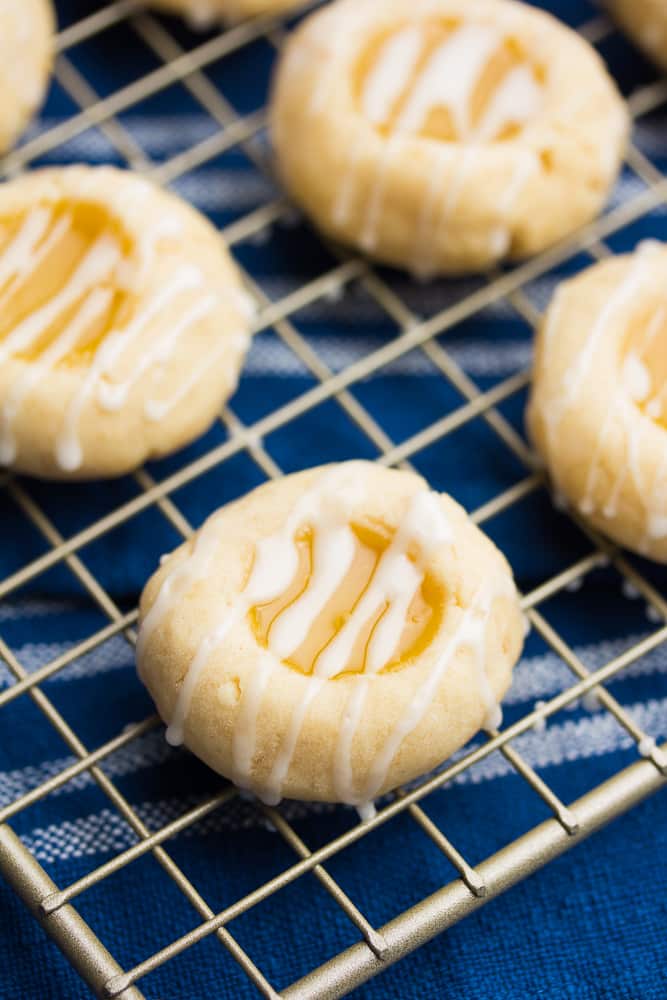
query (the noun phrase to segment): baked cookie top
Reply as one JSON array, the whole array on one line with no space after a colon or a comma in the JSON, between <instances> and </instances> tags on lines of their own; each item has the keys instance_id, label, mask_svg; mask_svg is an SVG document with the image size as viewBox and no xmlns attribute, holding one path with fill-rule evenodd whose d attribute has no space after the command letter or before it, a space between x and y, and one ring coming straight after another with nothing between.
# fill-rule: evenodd
<instances>
[{"instance_id":1,"label":"baked cookie top","mask_svg":"<svg viewBox=\"0 0 667 1000\"><path fill-rule=\"evenodd\" d=\"M291 193L324 231L383 259L423 274L479 270L498 260L533 253L587 221L598 212L619 169L629 121L624 104L597 54L582 38L544 12L510 0L337 0L306 19L290 39L278 66L272 101L272 132L281 176Z\"/></svg>"},{"instance_id":2,"label":"baked cookie top","mask_svg":"<svg viewBox=\"0 0 667 1000\"><path fill-rule=\"evenodd\" d=\"M37 171L0 186L0 463L37 475L58 478L114 475L129 471L149 457L172 451L201 432L214 418L226 396L233 390L248 341L249 306L237 272L212 225L177 197L124 170L78 166Z\"/></svg>"},{"instance_id":3,"label":"baked cookie top","mask_svg":"<svg viewBox=\"0 0 667 1000\"><path fill-rule=\"evenodd\" d=\"M533 386L527 417L531 434L548 467L556 488L601 530L624 545L657 560L667 563L667 246L653 241L642 244L633 254L608 259L558 287L537 339Z\"/></svg>"},{"instance_id":4,"label":"baked cookie top","mask_svg":"<svg viewBox=\"0 0 667 1000\"><path fill-rule=\"evenodd\" d=\"M431 492L419 476L358 461L310 470L267 484L214 514L192 540L168 557L143 591L137 654L140 674L168 723L168 740L183 743L216 770L273 803L283 796L360 804L434 767L468 739L482 724L498 725L500 700L522 645L523 623L510 569L499 552L451 498Z\"/></svg>"},{"instance_id":5,"label":"baked cookie top","mask_svg":"<svg viewBox=\"0 0 667 1000\"><path fill-rule=\"evenodd\" d=\"M0 153L5 151L13 144L43 100L50 75L53 57L53 35L55 28L55 16L50 0L0 0Z\"/></svg>"}]
</instances>

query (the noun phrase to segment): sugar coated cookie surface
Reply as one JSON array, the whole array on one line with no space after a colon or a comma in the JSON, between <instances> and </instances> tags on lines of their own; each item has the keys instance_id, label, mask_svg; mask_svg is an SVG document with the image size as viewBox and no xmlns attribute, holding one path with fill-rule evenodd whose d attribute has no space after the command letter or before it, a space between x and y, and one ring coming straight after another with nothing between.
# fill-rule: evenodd
<instances>
[{"instance_id":1,"label":"sugar coated cookie surface","mask_svg":"<svg viewBox=\"0 0 667 1000\"><path fill-rule=\"evenodd\" d=\"M127 171L77 166L33 172L0 186L0 464L46 478L86 478L117 475L133 469L148 458L174 451L201 433L213 421L225 398L233 391L248 343L249 305L236 270L213 226L180 199Z\"/></svg>"},{"instance_id":2,"label":"sugar coated cookie surface","mask_svg":"<svg viewBox=\"0 0 667 1000\"><path fill-rule=\"evenodd\" d=\"M19 136L44 98L51 70L53 55L54 12L50 0L0 0L0 153L5 152Z\"/></svg>"},{"instance_id":3,"label":"sugar coated cookie surface","mask_svg":"<svg viewBox=\"0 0 667 1000\"><path fill-rule=\"evenodd\" d=\"M503 556L450 497L433 493L419 476L362 461L311 469L265 485L213 514L193 539L170 555L148 583L141 599L138 670L168 725L167 737L174 745L183 742L212 768L272 803L283 797L362 804L438 765L484 725L499 725L499 705L522 645L523 621L511 572Z\"/></svg>"},{"instance_id":4,"label":"sugar coated cookie surface","mask_svg":"<svg viewBox=\"0 0 667 1000\"><path fill-rule=\"evenodd\" d=\"M272 133L280 174L292 196L326 234L355 246L378 258L422 275L478 271L504 258L520 258L535 253L595 217L600 210L617 175L627 137L629 115L599 56L581 37L542 11L510 0L337 0L309 17L290 39L277 70L272 101Z\"/></svg>"},{"instance_id":5,"label":"sugar coated cookie surface","mask_svg":"<svg viewBox=\"0 0 667 1000\"><path fill-rule=\"evenodd\" d=\"M537 341L532 395L527 412L530 433L547 466L556 489L596 526L619 543L661 562L667 562L667 245L650 242L640 245L634 254L609 259L560 286L549 308Z\"/></svg>"},{"instance_id":6,"label":"sugar coated cookie surface","mask_svg":"<svg viewBox=\"0 0 667 1000\"><path fill-rule=\"evenodd\" d=\"M658 65L667 71L667 4L662 0L606 0L612 14L621 27L626 31L639 47L643 49Z\"/></svg>"},{"instance_id":7,"label":"sugar coated cookie surface","mask_svg":"<svg viewBox=\"0 0 667 1000\"><path fill-rule=\"evenodd\" d=\"M279 13L293 9L304 4L305 0L150 0L153 6L166 12L181 14L195 27L208 27L223 19L237 20L265 14Z\"/></svg>"}]
</instances>

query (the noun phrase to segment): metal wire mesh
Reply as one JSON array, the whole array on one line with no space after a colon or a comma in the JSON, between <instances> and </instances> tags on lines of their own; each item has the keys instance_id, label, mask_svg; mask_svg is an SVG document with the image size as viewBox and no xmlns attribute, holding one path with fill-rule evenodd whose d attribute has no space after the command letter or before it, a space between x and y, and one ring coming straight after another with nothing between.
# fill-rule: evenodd
<instances>
[{"instance_id":1,"label":"metal wire mesh","mask_svg":"<svg viewBox=\"0 0 667 1000\"><path fill-rule=\"evenodd\" d=\"M0 869L100 998L137 998L142 977L213 934L266 998L279 995L229 929L233 921L310 872L359 931L360 941L281 993L288 997L340 997L565 850L667 782L666 750L644 742L648 735L603 684L667 639L667 601L656 585L617 549L580 524L591 541L590 552L523 595L523 606L532 627L571 670L572 682L564 689L422 783L391 798L371 821L360 823L311 851L282 812L257 805L295 856L293 865L217 913L169 853L168 841L205 818L228 807L237 793L227 786L153 832L101 765L159 725L155 715L130 725L94 750L89 749L44 692L42 683L117 635L134 644L137 609L122 610L80 557L81 549L146 511L157 510L180 536L187 537L193 528L174 498L178 490L245 452L267 478L282 474L264 441L268 434L290 426L324 402L333 399L374 447L382 464L409 467L417 454L475 420L482 420L524 469L521 478L471 512L479 525L517 506L545 484L528 446L501 408L526 388L531 373L522 370L482 392L439 337L494 303L505 300L532 326L540 319L528 291L532 281L582 253L595 260L610 252L603 241L667 201L667 178L634 144L627 154L627 167L642 183L639 193L566 241L522 265L495 274L427 319L419 318L390 285L382 272L358 257L333 249L338 262L314 279L272 302L249 272L244 277L260 308L255 333L271 328L311 373L314 385L246 427L230 405L221 415L227 439L157 481L144 469L134 475L139 492L75 533L64 538L26 483L7 473L1 485L47 543L47 549L0 581L0 598L9 597L54 566L65 564L109 623L30 673L1 636L0 653L16 682L0 693L0 711L10 712L16 699L28 697L68 746L76 759L0 810ZM262 18L227 28L186 51L160 20L143 10L138 0L117 0L60 31L55 76L78 110L67 120L33 137L6 158L1 169L7 178L57 149L93 125L99 128L126 164L165 184L237 146L262 170L270 169L260 137L267 121L264 108L240 116L206 74L207 68L260 38L279 49L285 29L278 19ZM328 861L400 814L408 817L453 865L458 877L384 926L375 928L324 866ZM136 834L136 842L63 889L55 886L9 827L9 820L86 772ZM424 810L429 794L498 750L554 815L474 867ZM89 889L111 884L115 874L151 854L201 918L191 930L124 971L71 906ZM646 756L568 806L512 745L515 738L592 691ZM541 609L545 602L609 561L654 610L655 630L592 672ZM372 374L412 351L420 351L461 400L445 415L396 444L352 389ZM334 374L301 333L293 317L312 302L344 292L355 281L398 330L397 336ZM153 163L122 121L123 113L178 82L217 125L216 131L163 162ZM122 23L132 30L157 59L156 69L101 98L68 55L70 50ZM233 249L286 216L291 207L279 196L229 223L221 232ZM651 83L632 94L629 104L636 117L649 113L667 101L667 83ZM612 29L601 16L581 29L591 41L600 42Z\"/></svg>"}]
</instances>

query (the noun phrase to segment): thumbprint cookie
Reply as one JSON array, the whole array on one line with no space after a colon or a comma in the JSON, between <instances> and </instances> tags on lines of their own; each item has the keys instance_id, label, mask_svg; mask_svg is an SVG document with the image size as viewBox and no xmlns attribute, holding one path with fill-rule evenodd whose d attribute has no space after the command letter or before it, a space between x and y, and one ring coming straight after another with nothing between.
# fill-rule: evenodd
<instances>
[{"instance_id":1,"label":"thumbprint cookie","mask_svg":"<svg viewBox=\"0 0 667 1000\"><path fill-rule=\"evenodd\" d=\"M532 395L527 412L529 431L549 471L556 490L597 528L619 543L659 562L667 562L667 245L652 242L641 244L634 254L610 258L559 286L537 339Z\"/></svg>"},{"instance_id":2,"label":"thumbprint cookie","mask_svg":"<svg viewBox=\"0 0 667 1000\"><path fill-rule=\"evenodd\" d=\"M183 15L195 29L208 27L223 19L235 21L265 14L280 13L304 5L304 0L151 0L152 6L169 13L175 13Z\"/></svg>"},{"instance_id":3,"label":"thumbprint cookie","mask_svg":"<svg viewBox=\"0 0 667 1000\"><path fill-rule=\"evenodd\" d=\"M53 56L53 36L55 25L54 13L50 0L0 0L0 154L11 147L43 100L50 75Z\"/></svg>"},{"instance_id":4,"label":"thumbprint cookie","mask_svg":"<svg viewBox=\"0 0 667 1000\"><path fill-rule=\"evenodd\" d=\"M608 5L612 14L619 24L628 34L658 65L667 71L667 4L662 0L608 0Z\"/></svg>"},{"instance_id":5,"label":"thumbprint cookie","mask_svg":"<svg viewBox=\"0 0 667 1000\"><path fill-rule=\"evenodd\" d=\"M250 308L235 267L213 226L176 196L129 172L112 168L77 166L36 171L0 186L0 464L44 478L93 478L124 474L146 460L174 451L205 431L234 387L247 346Z\"/></svg>"},{"instance_id":6,"label":"thumbprint cookie","mask_svg":"<svg viewBox=\"0 0 667 1000\"><path fill-rule=\"evenodd\" d=\"M519 259L535 253L594 218L601 209L618 172L629 128L626 107L597 53L581 37L543 12L512 0L338 0L307 18L288 43L276 73L271 106L272 133L279 173L292 197L327 235L361 249L372 256L423 276L480 271L504 259Z\"/></svg>"},{"instance_id":7,"label":"thumbprint cookie","mask_svg":"<svg viewBox=\"0 0 667 1000\"><path fill-rule=\"evenodd\" d=\"M284 797L361 805L438 765L482 727L500 723L499 701L508 687L523 641L523 621L511 572L503 556L450 497L432 492L418 475L358 461L313 469L271 482L216 512L192 539L167 557L145 588L141 601L137 669L168 725L167 738L171 744L183 744L215 770L272 804Z\"/></svg>"}]
</instances>

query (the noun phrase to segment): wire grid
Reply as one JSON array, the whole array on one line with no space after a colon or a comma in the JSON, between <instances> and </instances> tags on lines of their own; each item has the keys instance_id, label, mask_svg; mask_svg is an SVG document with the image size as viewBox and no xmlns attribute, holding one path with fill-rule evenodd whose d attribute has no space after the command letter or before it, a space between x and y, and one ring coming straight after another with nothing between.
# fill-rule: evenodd
<instances>
[{"instance_id":1,"label":"wire grid","mask_svg":"<svg viewBox=\"0 0 667 1000\"><path fill-rule=\"evenodd\" d=\"M639 194L560 245L515 268L490 275L480 288L425 320L418 318L368 261L331 247L339 262L322 275L275 301L270 301L249 272L243 275L260 308L254 332L272 328L315 378L316 385L246 427L229 405L221 415L228 439L158 482L144 468L135 473L139 494L65 539L31 493L31 486L5 473L1 484L50 548L0 582L0 599L8 596L52 567L64 562L109 623L30 674L0 636L0 653L16 681L0 695L1 709L27 694L75 755L76 761L0 810L2 824L87 771L137 836L137 842L63 889L53 885L6 825L0 825L1 869L28 902L99 997L141 997L137 983L147 974L213 933L264 996L279 996L227 927L232 921L307 873L312 873L361 934L361 942L281 993L290 997L340 996L533 870L663 784L667 776L666 750L653 744L645 762L636 763L569 808L511 745L513 740L590 691L639 746L647 735L602 683L667 640L667 599L624 555L571 514L594 545L591 552L523 596L522 603L531 626L568 666L574 678L568 688L500 732L490 731L484 744L408 791L398 792L376 815L311 852L281 811L256 804L296 857L293 865L217 914L165 848L168 840L231 802L238 792L227 786L152 833L100 764L160 724L154 715L131 725L91 752L41 689L42 682L116 635L134 644L137 608L123 612L79 556L80 549L150 508L155 508L184 539L194 530L172 494L242 452L248 455L267 479L282 475L262 440L328 400L335 400L379 452L380 464L409 468L417 453L479 417L520 461L526 473L519 481L471 512L479 525L518 504L545 484L528 446L497 407L525 389L531 373L522 370L482 392L436 337L503 298L532 326L540 316L525 291L530 282L583 251L596 260L610 252L603 240L667 201L667 179L634 144L627 153L627 166L647 185ZM128 165L165 184L237 145L262 170L271 171L259 136L267 123L264 109L240 116L204 72L209 65L261 38L279 50L286 30L280 19L264 17L228 28L186 52L162 22L143 10L138 0L118 0L60 32L55 78L80 110L69 119L32 138L4 159L3 174L9 178L93 125L99 127ZM60 922L78 896L151 853L201 918L194 928L127 971L120 968L82 921L75 925ZM408 816L456 868L458 879L382 928L375 928L324 867L327 861L400 813ZM429 794L498 749L555 817L526 834L530 858L518 840L474 868L429 816L421 803ZM653 609L658 628L592 673L539 608L541 604L609 560ZM417 348L464 400L457 408L396 445L350 389L366 377ZM299 332L291 317L305 306L347 288L355 280L401 332L392 340L335 375ZM163 163L153 164L118 116L178 81L221 128ZM161 62L157 69L101 99L68 56L68 49L125 22ZM221 233L232 248L290 213L286 200L276 197L225 227ZM640 88L629 98L633 114L640 116L667 102L667 81ZM612 29L602 15L580 29L591 42L600 42Z\"/></svg>"}]
</instances>

